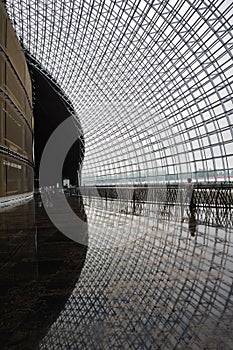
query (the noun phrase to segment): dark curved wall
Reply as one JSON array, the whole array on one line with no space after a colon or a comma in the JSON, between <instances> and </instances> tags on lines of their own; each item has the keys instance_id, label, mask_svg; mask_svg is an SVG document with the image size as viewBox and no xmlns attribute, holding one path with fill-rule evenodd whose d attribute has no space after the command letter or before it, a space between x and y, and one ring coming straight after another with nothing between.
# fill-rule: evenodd
<instances>
[{"instance_id":1,"label":"dark curved wall","mask_svg":"<svg viewBox=\"0 0 233 350\"><path fill-rule=\"evenodd\" d=\"M60 123L70 116L70 108L60 95L57 87L53 86L54 84L42 73L35 67L35 65L29 62L32 76L35 98L34 106L35 128L35 143L34 147L35 157L35 172L36 186L38 185L39 167L42 154L45 146L49 138ZM77 185L77 172L82 162L84 150L82 146L83 142L83 137L81 142L79 138L73 145L67 155L63 168L63 178L68 178L73 185Z\"/></svg>"}]
</instances>

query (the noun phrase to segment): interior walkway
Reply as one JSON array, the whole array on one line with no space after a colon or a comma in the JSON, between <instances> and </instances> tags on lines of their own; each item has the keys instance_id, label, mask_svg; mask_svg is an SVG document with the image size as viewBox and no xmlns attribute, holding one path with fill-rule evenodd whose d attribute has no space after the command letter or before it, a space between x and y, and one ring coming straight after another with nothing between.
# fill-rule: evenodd
<instances>
[{"instance_id":1,"label":"interior walkway","mask_svg":"<svg viewBox=\"0 0 233 350\"><path fill-rule=\"evenodd\" d=\"M182 218L180 208L171 207L165 210L157 205L148 205L134 214L119 201L109 201L106 206L105 200L84 198L82 204L75 197L68 199L75 211L83 212L81 216L88 224L88 248L70 240L56 230L48 219L43 208L39 202L32 202L7 210L1 210L1 344L0 349L102 349L194 349L207 350L232 349L233 339L233 298L232 289L233 263L232 214L229 209L224 211L225 218L220 224L215 220L217 213L216 208L196 210L191 215L186 207Z\"/></svg>"}]
</instances>

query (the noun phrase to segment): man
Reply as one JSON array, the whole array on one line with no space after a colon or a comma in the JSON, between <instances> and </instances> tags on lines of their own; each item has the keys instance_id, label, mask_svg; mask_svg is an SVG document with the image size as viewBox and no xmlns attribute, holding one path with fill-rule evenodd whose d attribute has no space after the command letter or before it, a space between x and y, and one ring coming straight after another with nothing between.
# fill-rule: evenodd
<instances>
[{"instance_id":1,"label":"man","mask_svg":"<svg viewBox=\"0 0 233 350\"><path fill-rule=\"evenodd\" d=\"M182 205L182 218L181 222L184 222L184 210L183 204L185 203L187 203L189 206L189 211L191 212L194 206L193 205L193 187L192 180L191 178L187 178L187 183L185 185L185 189L184 202ZM187 209L188 217L189 215L188 211Z\"/></svg>"},{"instance_id":2,"label":"man","mask_svg":"<svg viewBox=\"0 0 233 350\"><path fill-rule=\"evenodd\" d=\"M192 203L193 189L192 179L191 178L187 178L187 183L185 184L186 194L186 200L189 204L191 208L192 207Z\"/></svg>"}]
</instances>

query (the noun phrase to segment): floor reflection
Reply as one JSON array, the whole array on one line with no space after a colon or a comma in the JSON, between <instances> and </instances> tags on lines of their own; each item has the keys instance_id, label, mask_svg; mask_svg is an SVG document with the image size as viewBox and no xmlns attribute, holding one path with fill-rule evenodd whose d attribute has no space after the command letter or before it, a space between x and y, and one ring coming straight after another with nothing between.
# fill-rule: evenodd
<instances>
[{"instance_id":1,"label":"floor reflection","mask_svg":"<svg viewBox=\"0 0 233 350\"><path fill-rule=\"evenodd\" d=\"M73 209L78 213L82 212L88 223L88 249L69 240L59 233L50 223L41 206L32 202L1 214L1 300L2 304L1 331L1 349L38 349L42 350L85 349L142 349L204 350L231 349L233 341L233 295L232 291L233 263L232 213L230 208L177 206L152 203L134 207L129 203L113 200L106 203L106 199L84 198L84 208L71 196L69 200ZM33 219L34 211L36 216L36 227Z\"/></svg>"},{"instance_id":2,"label":"floor reflection","mask_svg":"<svg viewBox=\"0 0 233 350\"><path fill-rule=\"evenodd\" d=\"M214 211L205 213L205 208L189 212L189 208L178 208L174 206L168 209L167 214L163 214L163 206L154 205L141 208L138 214L123 209L125 204L115 200L106 204L106 200L86 199L85 210L88 219L89 247L84 267L74 290L60 315L40 345L40 350L53 349L185 349L231 349L233 341L233 301L232 288L233 266L233 247L231 213L228 209L228 225L223 226L209 225L209 219Z\"/></svg>"},{"instance_id":3,"label":"floor reflection","mask_svg":"<svg viewBox=\"0 0 233 350\"><path fill-rule=\"evenodd\" d=\"M1 301L0 348L10 350L17 349L28 350L38 349L39 343L47 333L51 325L57 318L70 295L78 279L84 264L87 248L68 239L53 226L47 216L43 207L37 202L31 201L23 205L10 209L1 210L0 217L1 257L0 261L1 267L0 279L1 287ZM84 214L76 200L70 199L73 209Z\"/></svg>"}]
</instances>

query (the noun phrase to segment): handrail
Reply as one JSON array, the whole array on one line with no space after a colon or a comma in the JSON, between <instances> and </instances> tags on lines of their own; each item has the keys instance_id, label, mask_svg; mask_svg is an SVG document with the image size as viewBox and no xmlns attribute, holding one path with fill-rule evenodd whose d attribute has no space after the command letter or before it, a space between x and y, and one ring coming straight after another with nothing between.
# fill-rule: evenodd
<instances>
[{"instance_id":1,"label":"handrail","mask_svg":"<svg viewBox=\"0 0 233 350\"><path fill-rule=\"evenodd\" d=\"M138 203L155 203L174 204L172 205L183 203L190 204L193 206L233 206L233 184L224 185L226 186L212 184L194 185L192 193L188 195L184 184L180 184L175 186L167 184L163 186L135 186L126 187L120 186L108 186L102 187L98 186L80 187L80 190L83 196L108 200L115 200L113 199L134 201Z\"/></svg>"}]
</instances>

